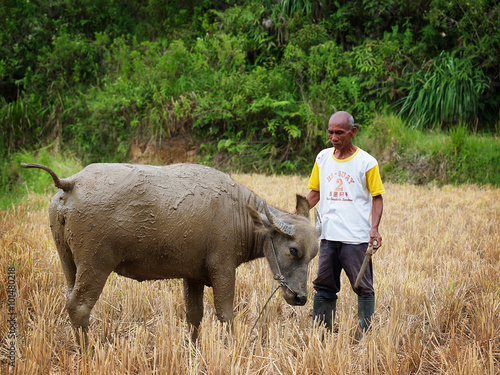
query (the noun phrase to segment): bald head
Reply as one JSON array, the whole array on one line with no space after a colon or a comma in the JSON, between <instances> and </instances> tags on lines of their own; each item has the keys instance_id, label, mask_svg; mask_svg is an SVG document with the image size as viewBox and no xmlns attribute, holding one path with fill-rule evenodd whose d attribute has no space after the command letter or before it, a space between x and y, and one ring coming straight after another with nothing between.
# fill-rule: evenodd
<instances>
[{"instance_id":1,"label":"bald head","mask_svg":"<svg viewBox=\"0 0 500 375\"><path fill-rule=\"evenodd\" d=\"M328 125L328 136L334 147L335 151L334 156L340 159L346 158L352 155L356 151L357 147L352 144L352 139L357 133L357 129L354 124L354 119L348 112L342 111L338 111L333 114L330 119Z\"/></svg>"},{"instance_id":2,"label":"bald head","mask_svg":"<svg viewBox=\"0 0 500 375\"><path fill-rule=\"evenodd\" d=\"M341 111L336 111L330 118L329 123L335 122L334 123L346 125L351 129L354 127L354 121L353 116L348 113L349 112Z\"/></svg>"}]
</instances>

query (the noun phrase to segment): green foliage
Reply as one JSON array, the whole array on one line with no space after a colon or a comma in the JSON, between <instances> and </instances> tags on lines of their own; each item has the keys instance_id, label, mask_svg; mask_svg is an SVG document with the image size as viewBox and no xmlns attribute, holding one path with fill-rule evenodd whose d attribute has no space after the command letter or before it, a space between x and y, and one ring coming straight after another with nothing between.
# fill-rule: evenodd
<instances>
[{"instance_id":1,"label":"green foliage","mask_svg":"<svg viewBox=\"0 0 500 375\"><path fill-rule=\"evenodd\" d=\"M322 6L322 1L300 0L280 0L281 10L281 14L284 16L290 17L297 13L303 14L305 17L310 18L314 17L316 13L316 8Z\"/></svg>"},{"instance_id":2,"label":"green foliage","mask_svg":"<svg viewBox=\"0 0 500 375\"><path fill-rule=\"evenodd\" d=\"M98 42L88 41L83 34L68 34L64 32L59 35L55 36L52 45L52 49L39 56L38 61L38 66L33 75L30 79L26 81L29 85L28 92L38 92L43 91L42 86L49 93L53 92L72 91L83 84L87 85L97 84L99 77L105 72L101 67L101 58L105 48ZM50 81L50 87L44 87Z\"/></svg>"},{"instance_id":3,"label":"green foliage","mask_svg":"<svg viewBox=\"0 0 500 375\"><path fill-rule=\"evenodd\" d=\"M331 2L325 2L325 7L328 7L324 19L325 24L326 24L337 42L343 45L354 46L361 43L366 39L375 40L382 38L385 32L390 31L394 27L404 28L413 25L419 28L424 14L429 10L429 2L423 2L415 0L404 1L400 0L375 1L369 0L338 0Z\"/></svg>"},{"instance_id":4,"label":"green foliage","mask_svg":"<svg viewBox=\"0 0 500 375\"><path fill-rule=\"evenodd\" d=\"M170 53L164 53L165 47L159 43L147 42L139 43L136 39L130 43L124 38L116 38L103 56L103 64L109 67L109 73L100 85L78 93L79 106L73 106L73 117L63 131L64 136L87 162L103 161L127 161L129 146L135 138L159 141L173 136L186 129L189 114L192 110L194 95L181 93L188 93L192 90L188 76L190 69L193 65L180 63L189 55L181 42L172 42Z\"/></svg>"},{"instance_id":5,"label":"green foliage","mask_svg":"<svg viewBox=\"0 0 500 375\"><path fill-rule=\"evenodd\" d=\"M419 44L421 52L424 56L435 56L443 50L452 52L455 56L469 60L476 70L481 70L490 82L481 99L482 106L481 111L481 121L490 127L496 125L499 120L499 114L500 92L498 88L498 83L500 68L500 8L498 2L485 0L456 0L452 1L434 0L424 18L425 23L422 28L422 36Z\"/></svg>"},{"instance_id":6,"label":"green foliage","mask_svg":"<svg viewBox=\"0 0 500 375\"><path fill-rule=\"evenodd\" d=\"M61 122L65 120L65 114L67 114L62 107L65 100L61 96L57 96L51 106L47 106L40 96L31 95L21 97L16 101L5 103L0 107L0 142L2 146L0 149L0 158L3 158L10 154L15 152L21 148L40 148L48 138L56 138L58 129L60 128Z\"/></svg>"},{"instance_id":7,"label":"green foliage","mask_svg":"<svg viewBox=\"0 0 500 375\"><path fill-rule=\"evenodd\" d=\"M419 184L435 183L440 185L445 184L476 184L480 185L491 184L500 187L500 143L498 138L479 134L473 134L462 125L445 132L441 131L429 132L407 127L401 119L392 115L390 116L379 116L368 126L358 132L357 144L377 158L381 166L381 171L384 179L396 182L407 182Z\"/></svg>"},{"instance_id":8,"label":"green foliage","mask_svg":"<svg viewBox=\"0 0 500 375\"><path fill-rule=\"evenodd\" d=\"M295 45L307 53L311 47L323 44L329 40L329 36L326 29L323 25L307 24L292 34L293 40L293 44Z\"/></svg>"},{"instance_id":9,"label":"green foliage","mask_svg":"<svg viewBox=\"0 0 500 375\"><path fill-rule=\"evenodd\" d=\"M500 185L500 143L498 139L470 133L471 132L463 125L449 130L448 151L445 156L449 165L447 169L447 179L455 183L462 184L473 183L482 185L487 184Z\"/></svg>"},{"instance_id":10,"label":"green foliage","mask_svg":"<svg viewBox=\"0 0 500 375\"><path fill-rule=\"evenodd\" d=\"M52 192L56 192L52 178L47 172L37 169L27 169L20 167L20 163L37 163L45 165L54 170L60 178L68 177L76 173L82 169L82 165L80 161L72 155L67 154L63 155L55 150L53 145L48 146L33 152L29 151L20 151L12 154L7 158L0 159L0 190L1 194L0 201L0 209L3 209L22 199L25 194L29 192L39 193Z\"/></svg>"},{"instance_id":11,"label":"green foliage","mask_svg":"<svg viewBox=\"0 0 500 375\"><path fill-rule=\"evenodd\" d=\"M0 84L0 158L4 160L21 149L34 150L53 143L66 152L74 153L86 163L98 161L128 161L131 143L138 141L160 144L165 139L183 135L195 138L204 145L200 153L203 162L274 173L309 172L311 156L326 145L325 127L331 114L337 110L348 110L369 134L380 113L401 112L413 126L431 129L465 127L469 136L472 129L498 131L500 107L500 53L499 5L491 1L475 0L469 4L463 0L421 2L394 0L382 2L367 0L343 1L291 1L210 0L196 1L164 0L16 1L6 0L0 6L1 29ZM412 179L425 156L408 141L405 168L389 159L395 172ZM427 137L408 128L408 133L402 132L403 139L412 139L408 134L427 145ZM469 165L469 158L462 159L461 165ZM453 147L442 141L443 150Z\"/></svg>"},{"instance_id":12,"label":"green foliage","mask_svg":"<svg viewBox=\"0 0 500 375\"><path fill-rule=\"evenodd\" d=\"M445 128L462 122L470 124L478 124L480 114L483 109L481 105L481 96L489 87L489 81L480 68L475 67L470 59L464 58L457 58L443 51L437 60L430 64L427 70L415 72L411 80L409 94L403 101L401 114L408 119L410 123L420 128L440 127Z\"/></svg>"},{"instance_id":13,"label":"green foliage","mask_svg":"<svg viewBox=\"0 0 500 375\"><path fill-rule=\"evenodd\" d=\"M55 0L46 1L4 0L0 6L0 17L2 24L0 31L0 94L8 101L14 100L20 92L25 90L43 95L45 89L51 86L54 75L60 75L66 78L70 77L80 82L88 77L93 84L96 78L92 71L95 67L95 53L92 49L92 40L96 33L103 33L113 37L134 32L137 6L135 0L119 1L91 0L82 2L78 0L59 1ZM33 91L31 86L33 78L38 83Z\"/></svg>"},{"instance_id":14,"label":"green foliage","mask_svg":"<svg viewBox=\"0 0 500 375\"><path fill-rule=\"evenodd\" d=\"M219 22L206 27L209 36L215 35L228 34L235 38L241 43L239 47L245 54L244 58L248 59L248 63L257 64L261 63L271 56L270 51L276 47L275 37L271 34L261 25L261 21L265 15L266 8L257 3L250 3L243 6L234 6L222 12L216 11L212 12L217 16Z\"/></svg>"},{"instance_id":15,"label":"green foliage","mask_svg":"<svg viewBox=\"0 0 500 375\"><path fill-rule=\"evenodd\" d=\"M25 0L5 0L0 7L0 18L2 21L2 26L0 29L0 67L0 95L8 101L15 99L18 94L17 90L18 82L28 76L32 75L35 68L35 63L42 47L49 43L51 31L53 31L53 26L44 11L42 13L36 3Z\"/></svg>"}]
</instances>

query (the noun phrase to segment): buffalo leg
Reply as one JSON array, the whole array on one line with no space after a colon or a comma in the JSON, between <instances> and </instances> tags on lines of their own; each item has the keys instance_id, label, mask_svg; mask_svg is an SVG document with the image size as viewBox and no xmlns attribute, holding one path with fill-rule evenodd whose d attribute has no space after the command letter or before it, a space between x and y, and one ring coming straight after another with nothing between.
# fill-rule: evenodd
<instances>
[{"instance_id":1,"label":"buffalo leg","mask_svg":"<svg viewBox=\"0 0 500 375\"><path fill-rule=\"evenodd\" d=\"M184 290L186 309L186 317L188 322L192 328L192 334L191 338L194 343L197 339L199 326L201 322L203 315L203 297L204 285L200 283L189 280L184 279Z\"/></svg>"},{"instance_id":2,"label":"buffalo leg","mask_svg":"<svg viewBox=\"0 0 500 375\"><path fill-rule=\"evenodd\" d=\"M217 317L222 322L226 322L231 323L234 315L233 310L233 302L235 287L235 274L234 271L231 275L226 273L223 275L219 274L219 276L212 279L213 287L214 301Z\"/></svg>"},{"instance_id":3,"label":"buffalo leg","mask_svg":"<svg viewBox=\"0 0 500 375\"><path fill-rule=\"evenodd\" d=\"M87 341L87 331L89 324L89 320L91 311L98 299L102 291L106 281L111 271L103 270L86 265L82 271L83 267L77 268L76 279L75 284L68 296L66 303L66 307L73 327L78 331L80 328L83 332L85 345ZM80 334L77 331L77 340Z\"/></svg>"},{"instance_id":4,"label":"buffalo leg","mask_svg":"<svg viewBox=\"0 0 500 375\"><path fill-rule=\"evenodd\" d=\"M56 246L66 280L67 288L68 297L74 287L76 276L77 271L76 266L71 249L67 243L65 237L65 226L63 225L64 221L62 218L57 218L56 211L51 209L50 216L52 234L55 241Z\"/></svg>"},{"instance_id":5,"label":"buffalo leg","mask_svg":"<svg viewBox=\"0 0 500 375\"><path fill-rule=\"evenodd\" d=\"M233 309L233 303L235 287L235 272L225 272L215 273L218 277L212 278L214 301L215 308L217 317L222 323L226 323L223 328L227 333L232 334L233 326L232 327L234 314Z\"/></svg>"},{"instance_id":6,"label":"buffalo leg","mask_svg":"<svg viewBox=\"0 0 500 375\"><path fill-rule=\"evenodd\" d=\"M67 289L68 287L67 293L68 297L72 291L74 287L76 279L76 275L77 271L76 267L70 247L65 243L56 241L56 245L64 274L66 279Z\"/></svg>"}]
</instances>

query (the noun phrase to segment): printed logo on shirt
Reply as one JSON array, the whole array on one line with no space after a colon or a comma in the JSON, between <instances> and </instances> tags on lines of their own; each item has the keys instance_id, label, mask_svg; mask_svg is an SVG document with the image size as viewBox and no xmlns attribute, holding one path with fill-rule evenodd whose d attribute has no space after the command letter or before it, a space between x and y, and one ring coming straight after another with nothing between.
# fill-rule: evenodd
<instances>
[{"instance_id":1,"label":"printed logo on shirt","mask_svg":"<svg viewBox=\"0 0 500 375\"><path fill-rule=\"evenodd\" d=\"M355 181L351 176L344 171L340 171L332 173L328 176L327 177L327 181L330 182L336 178L337 175L337 183L343 183L343 181L347 182L349 184L354 183Z\"/></svg>"},{"instance_id":2,"label":"printed logo on shirt","mask_svg":"<svg viewBox=\"0 0 500 375\"><path fill-rule=\"evenodd\" d=\"M353 200L349 198L348 193L349 192L339 191L330 191L329 195L327 198L327 200L336 201L347 201L351 202Z\"/></svg>"},{"instance_id":3,"label":"printed logo on shirt","mask_svg":"<svg viewBox=\"0 0 500 375\"><path fill-rule=\"evenodd\" d=\"M352 201L349 196L347 191L345 191L345 186L355 182L355 180L348 174L344 171L336 171L338 172L333 172L327 177L327 181L332 182L334 186L334 190L329 193L327 200L338 201Z\"/></svg>"},{"instance_id":4,"label":"printed logo on shirt","mask_svg":"<svg viewBox=\"0 0 500 375\"><path fill-rule=\"evenodd\" d=\"M353 178L348 174L344 171L339 171L335 174L339 177L343 179L348 183L350 184L355 182Z\"/></svg>"}]
</instances>

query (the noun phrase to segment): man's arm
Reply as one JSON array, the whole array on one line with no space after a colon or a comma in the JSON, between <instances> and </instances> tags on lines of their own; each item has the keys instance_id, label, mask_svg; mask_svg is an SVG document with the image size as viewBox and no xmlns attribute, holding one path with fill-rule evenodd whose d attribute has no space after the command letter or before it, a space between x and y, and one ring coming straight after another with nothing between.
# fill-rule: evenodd
<instances>
[{"instance_id":1,"label":"man's arm","mask_svg":"<svg viewBox=\"0 0 500 375\"><path fill-rule=\"evenodd\" d=\"M370 244L373 240L377 240L378 244L376 248L374 245L374 249L373 254L380 247L382 243L382 239L379 233L378 228L381 220L383 209L383 200L382 195L372 196L372 227L370 233Z\"/></svg>"}]
</instances>

